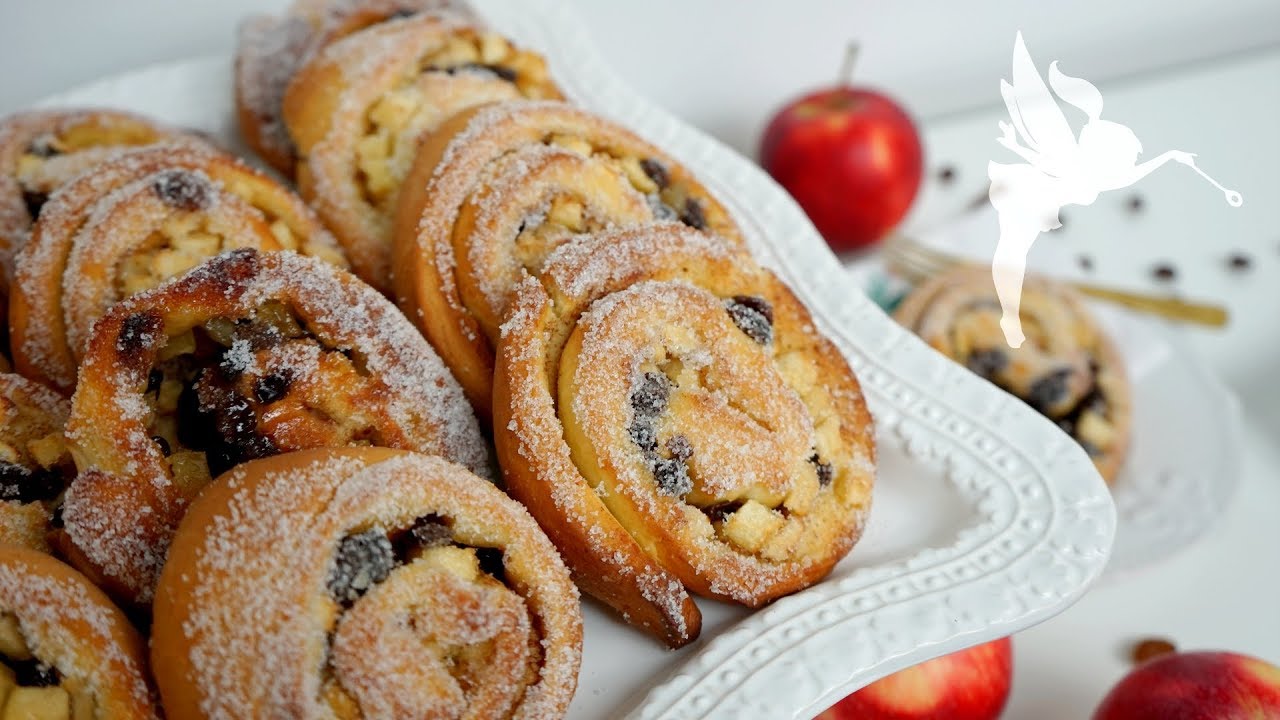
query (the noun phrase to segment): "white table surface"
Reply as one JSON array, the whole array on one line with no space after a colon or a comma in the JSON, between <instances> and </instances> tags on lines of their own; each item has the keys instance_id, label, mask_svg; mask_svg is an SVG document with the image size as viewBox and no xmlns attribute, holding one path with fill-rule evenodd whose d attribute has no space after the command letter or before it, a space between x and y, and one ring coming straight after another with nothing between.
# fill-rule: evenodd
<instances>
[{"instance_id":1,"label":"white table surface","mask_svg":"<svg viewBox=\"0 0 1280 720\"><path fill-rule=\"evenodd\" d=\"M947 188L929 180L911 222L919 227L961 205L984 183L985 162L995 157L996 79L1006 74L1014 29L1021 28L1038 63L1061 60L1064 71L1096 81L1107 100L1105 117L1130 125L1143 141L1148 157L1170 147L1199 153L1201 166L1245 195L1245 207L1233 211L1189 173L1163 169L1136 189L1146 201L1144 213L1125 212L1128 194L1106 197L1089 208L1068 208L1068 225L1051 240L1094 256L1098 281L1153 289L1145 270L1154 260L1171 260L1183 271L1176 291L1227 303L1234 320L1227 332L1190 332L1197 347L1241 397L1248 414L1239 491L1219 526L1182 554L1131 577L1104 582L1062 615L1015 637L1015 691L1006 718L1086 718L1108 687L1124 673L1126 643L1144 635L1168 636L1184 648L1230 649L1280 662L1280 382L1280 333L1275 320L1280 303L1280 226L1272 220L1280 188L1280 137L1273 126L1280 113L1280 3L1270 0L1116 3L1111 0L1053 3L1007 0L955 3L800 0L766 4L665 0L632 3L573 0L598 35L602 51L629 82L670 109L749 154L774 105L829 78L846 39L857 36L864 44L860 75L900 96L923 121L930 167L954 166L958 180ZM154 62L230 50L236 19L254 10L281 7L281 0L184 2L157 0L62 0L55 2L0 0L0 63L11 70L0 89L0 112L9 112L41 96L111 73ZM1242 275L1226 274L1221 259L1234 248L1252 253L1256 268Z\"/></svg>"}]
</instances>

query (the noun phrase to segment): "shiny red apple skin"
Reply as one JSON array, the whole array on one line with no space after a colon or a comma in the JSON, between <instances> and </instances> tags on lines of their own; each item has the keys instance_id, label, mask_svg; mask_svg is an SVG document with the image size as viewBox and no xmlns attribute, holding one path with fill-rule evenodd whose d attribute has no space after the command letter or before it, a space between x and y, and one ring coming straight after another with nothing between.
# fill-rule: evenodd
<instances>
[{"instance_id":1,"label":"shiny red apple skin","mask_svg":"<svg viewBox=\"0 0 1280 720\"><path fill-rule=\"evenodd\" d=\"M1109 692L1095 712L1093 720L1280 720L1280 668L1257 658L1228 652L1192 652L1163 655L1138 665Z\"/></svg>"},{"instance_id":2,"label":"shiny red apple skin","mask_svg":"<svg viewBox=\"0 0 1280 720\"><path fill-rule=\"evenodd\" d=\"M1013 659L1010 638L1004 638L927 661L881 679L859 690L825 711L814 720L997 720L1006 704L1011 688Z\"/></svg>"},{"instance_id":3,"label":"shiny red apple skin","mask_svg":"<svg viewBox=\"0 0 1280 720\"><path fill-rule=\"evenodd\" d=\"M816 92L789 103L771 120L761 140L760 161L763 167L794 197L836 253L863 248L878 241L906 215L920 186L924 155L917 130L909 115L889 97L871 90L845 86Z\"/></svg>"}]
</instances>

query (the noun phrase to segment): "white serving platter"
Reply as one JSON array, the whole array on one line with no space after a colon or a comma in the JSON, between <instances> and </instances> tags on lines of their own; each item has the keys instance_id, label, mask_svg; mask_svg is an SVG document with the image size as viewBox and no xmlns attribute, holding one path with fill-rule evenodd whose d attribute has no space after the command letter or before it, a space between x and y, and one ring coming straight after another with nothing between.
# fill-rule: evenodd
<instances>
[{"instance_id":1,"label":"white serving platter","mask_svg":"<svg viewBox=\"0 0 1280 720\"><path fill-rule=\"evenodd\" d=\"M687 718L808 719L848 693L886 674L939 655L1015 632L1051 617L1079 598L1105 567L1115 532L1116 512L1110 495L1084 452L1063 433L1028 407L933 352L886 317L847 277L798 206L754 164L644 100L601 63L587 30L559 0L477 0L473 4L494 27L546 55L557 81L573 100L622 122L689 165L734 213L762 262L778 272L814 312L816 322L842 349L862 382L878 426L880 469L871 518L864 539L824 582L754 613L705 600L702 638L681 651L669 651L588 601L582 673L569 718L683 719ZM243 154L235 129L230 57L174 62L113 77L47 99L42 105L94 105L129 109L206 132Z\"/></svg>"}]
</instances>

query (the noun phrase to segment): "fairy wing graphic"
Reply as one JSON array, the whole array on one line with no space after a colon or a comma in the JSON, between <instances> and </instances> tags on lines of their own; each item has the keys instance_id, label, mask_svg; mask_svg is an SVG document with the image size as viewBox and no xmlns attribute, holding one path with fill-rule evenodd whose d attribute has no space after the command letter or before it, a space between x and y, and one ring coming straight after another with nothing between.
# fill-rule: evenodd
<instances>
[{"instance_id":1,"label":"fairy wing graphic","mask_svg":"<svg viewBox=\"0 0 1280 720\"><path fill-rule=\"evenodd\" d=\"M1001 93L1015 129L1027 147L1039 156L1034 165L1044 172L1057 176L1065 174L1076 149L1076 138L1061 109L1036 68L1019 31L1016 37L1013 58L1012 84L1001 80ZM1089 85L1084 80L1066 79ZM1051 70L1051 75L1057 72L1056 67ZM1064 99L1076 104L1064 95Z\"/></svg>"}]
</instances>

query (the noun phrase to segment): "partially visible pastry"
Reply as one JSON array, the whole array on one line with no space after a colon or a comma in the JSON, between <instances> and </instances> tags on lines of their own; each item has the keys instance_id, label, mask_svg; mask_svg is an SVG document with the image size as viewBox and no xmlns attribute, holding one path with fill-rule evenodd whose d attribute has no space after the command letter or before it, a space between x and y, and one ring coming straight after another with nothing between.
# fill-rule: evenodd
<instances>
[{"instance_id":1,"label":"partially visible pastry","mask_svg":"<svg viewBox=\"0 0 1280 720\"><path fill-rule=\"evenodd\" d=\"M20 112L0 119L0 320L7 316L10 278L13 270L14 255L25 245L32 226L51 194L59 187L81 173L124 149L180 138L181 134L141 116L120 111L91 109L62 109ZM0 351L7 352L7 326L0 322ZM7 367L7 359L1 361Z\"/></svg>"},{"instance_id":2,"label":"partially visible pastry","mask_svg":"<svg viewBox=\"0 0 1280 720\"><path fill-rule=\"evenodd\" d=\"M443 718L540 720L564 717L576 686L582 642L582 618L576 590L556 551L524 508L487 482L440 458L382 449L312 450L248 463L211 485L195 502L179 528L157 590L151 657L167 713L177 718Z\"/></svg>"},{"instance_id":3,"label":"partially visible pastry","mask_svg":"<svg viewBox=\"0 0 1280 720\"><path fill-rule=\"evenodd\" d=\"M858 382L837 348L814 328L808 312L782 282L734 245L679 225L667 224L581 237L551 253L540 275L520 282L500 337L494 387L494 430L508 491L528 507L564 555L580 586L673 647L685 644L698 636L701 616L686 590L755 608L822 579L859 539L870 504L875 471L873 427Z\"/></svg>"},{"instance_id":4,"label":"partially visible pastry","mask_svg":"<svg viewBox=\"0 0 1280 720\"><path fill-rule=\"evenodd\" d=\"M1035 275L1025 280L1021 298L1021 319L1027 341L1017 350L1009 346L1000 327L1001 308L988 268L963 267L937 275L912 291L895 312L895 319L946 356L1023 400L1061 427L1086 450L1107 483L1113 482L1121 467L1129 445L1131 426L1131 390L1119 352L1085 307L1084 300L1068 287Z\"/></svg>"},{"instance_id":5,"label":"partially visible pastry","mask_svg":"<svg viewBox=\"0 0 1280 720\"><path fill-rule=\"evenodd\" d=\"M332 43L358 30L392 19L423 13L446 13L453 16L471 18L470 12L463 2L452 0L296 0L282 16L257 15L246 19L239 28L235 67L235 90L237 114L241 133L248 145L271 166L288 176L294 174L295 150L281 116L284 93L295 72L315 53Z\"/></svg>"},{"instance_id":6,"label":"partially visible pastry","mask_svg":"<svg viewBox=\"0 0 1280 720\"><path fill-rule=\"evenodd\" d=\"M723 206L675 159L622 127L594 113L557 101L512 101L481 106L458 113L425 139L404 186L396 218L394 241L394 288L401 308L424 332L460 381L481 417L490 412L494 351L509 298L522 276L539 273L548 254L570 239L582 234L675 220L741 244L741 234Z\"/></svg>"},{"instance_id":7,"label":"partially visible pastry","mask_svg":"<svg viewBox=\"0 0 1280 720\"><path fill-rule=\"evenodd\" d=\"M284 97L284 119L298 152L297 182L300 190L342 242L358 275L382 291L389 287L391 223L399 191L413 161L421 137L461 110L486 102L526 98L560 98L541 55L517 47L502 36L450 18L429 14L387 21L348 36L317 53L297 72Z\"/></svg>"},{"instance_id":8,"label":"partially visible pastry","mask_svg":"<svg viewBox=\"0 0 1280 720\"><path fill-rule=\"evenodd\" d=\"M93 326L66 430L78 471L63 504L65 552L76 564L127 603L147 604L171 535L187 505L210 479L245 461L305 448L362 445L393 447L440 455L488 475L488 450L462 391L427 343L391 303L355 277L322 262L291 253L239 250L212 260L179 279L116 305Z\"/></svg>"},{"instance_id":9,"label":"partially visible pastry","mask_svg":"<svg viewBox=\"0 0 1280 720\"><path fill-rule=\"evenodd\" d=\"M146 667L147 644L125 617L98 588L77 572L48 555L22 547L0 544L0 718L7 720L156 720L160 717Z\"/></svg>"},{"instance_id":10,"label":"partially visible pastry","mask_svg":"<svg viewBox=\"0 0 1280 720\"><path fill-rule=\"evenodd\" d=\"M163 145L119 155L64 186L49 199L16 261L10 313L11 341L17 371L69 394L93 323L115 302L164 282L227 250L246 247L262 250L296 250L345 268L347 262L335 240L301 199L281 184L230 155L202 147Z\"/></svg>"},{"instance_id":11,"label":"partially visible pastry","mask_svg":"<svg viewBox=\"0 0 1280 720\"><path fill-rule=\"evenodd\" d=\"M56 189L82 172L124 149L178 138L181 134L139 115L115 110L83 109L61 109L16 113L0 120L0 262L8 272L12 257L24 244L27 232L38 217L45 202Z\"/></svg>"},{"instance_id":12,"label":"partially visible pastry","mask_svg":"<svg viewBox=\"0 0 1280 720\"><path fill-rule=\"evenodd\" d=\"M50 551L48 538L55 524L63 494L74 476L74 466L62 433L69 413L69 401L56 392L15 374L3 372L0 376L0 543L15 544L46 552Z\"/></svg>"}]
</instances>

